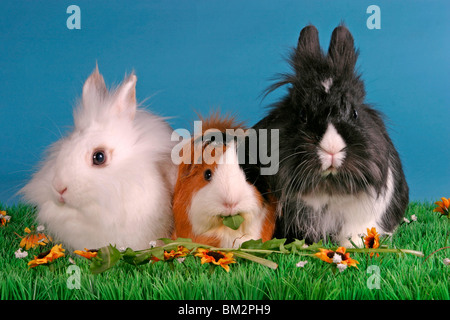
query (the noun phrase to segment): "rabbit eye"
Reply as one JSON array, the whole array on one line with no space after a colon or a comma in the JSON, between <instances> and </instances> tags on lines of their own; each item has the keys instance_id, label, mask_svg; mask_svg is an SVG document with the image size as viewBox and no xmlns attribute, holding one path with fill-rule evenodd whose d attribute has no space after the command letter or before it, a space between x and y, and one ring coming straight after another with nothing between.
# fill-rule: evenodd
<instances>
[{"instance_id":1,"label":"rabbit eye","mask_svg":"<svg viewBox=\"0 0 450 320\"><path fill-rule=\"evenodd\" d=\"M358 113L355 108L354 110L353 108L353 111L352 116L354 120L355 118L355 121L358 117Z\"/></svg>"},{"instance_id":2,"label":"rabbit eye","mask_svg":"<svg viewBox=\"0 0 450 320\"><path fill-rule=\"evenodd\" d=\"M98 151L94 151L92 161L93 159L93 165L98 166L104 165L106 162L106 155L105 151L101 150L96 150Z\"/></svg>"},{"instance_id":3,"label":"rabbit eye","mask_svg":"<svg viewBox=\"0 0 450 320\"><path fill-rule=\"evenodd\" d=\"M204 171L204 179L207 181L211 181L212 177L212 171L209 169L208 169Z\"/></svg>"}]
</instances>

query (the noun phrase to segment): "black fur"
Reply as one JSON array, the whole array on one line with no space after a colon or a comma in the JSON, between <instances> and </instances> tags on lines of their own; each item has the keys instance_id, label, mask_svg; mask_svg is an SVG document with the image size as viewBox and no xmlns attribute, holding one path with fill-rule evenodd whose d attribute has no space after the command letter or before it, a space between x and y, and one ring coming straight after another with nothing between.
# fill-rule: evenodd
<instances>
[{"instance_id":1,"label":"black fur","mask_svg":"<svg viewBox=\"0 0 450 320\"><path fill-rule=\"evenodd\" d=\"M299 195L313 195L319 193L335 196L344 195L355 195L365 192L370 188L376 191L377 196L386 191L387 175L390 167L394 180L394 196L379 223L386 232L392 232L403 218L408 201L408 188L398 153L388 135L381 114L365 102L365 87L360 75L355 72L355 66L358 54L354 47L353 37L345 26L340 25L333 31L327 55L320 48L317 29L310 24L301 31L298 43L289 60L293 70L292 74L283 75L281 80L268 89L268 93L284 85L289 85L288 94L279 102L273 105L268 115L252 128L257 129L279 129L279 170L276 175L267 177L270 188L279 202L279 215L275 236L279 238L298 239L307 239L310 243L324 237L319 231L316 216L321 213L313 210L300 200ZM319 143L327 127L328 123L332 123L346 143L346 157L337 174L325 177L321 176L321 165L316 152ZM329 78L334 80L327 94L322 83ZM338 223L329 233L332 237L334 232L338 232L342 226Z\"/></svg>"}]
</instances>

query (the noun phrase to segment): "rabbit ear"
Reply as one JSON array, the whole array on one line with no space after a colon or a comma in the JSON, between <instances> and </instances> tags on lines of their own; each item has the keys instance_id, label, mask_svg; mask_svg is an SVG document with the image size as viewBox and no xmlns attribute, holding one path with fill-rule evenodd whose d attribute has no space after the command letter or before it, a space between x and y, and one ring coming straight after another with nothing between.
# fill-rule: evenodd
<instances>
[{"instance_id":1,"label":"rabbit ear","mask_svg":"<svg viewBox=\"0 0 450 320\"><path fill-rule=\"evenodd\" d=\"M98 66L96 63L96 67L92 73L85 82L83 87L82 96L83 104L84 106L88 105L90 101L95 100L99 100L107 95L107 89L103 77L99 72Z\"/></svg>"},{"instance_id":2,"label":"rabbit ear","mask_svg":"<svg viewBox=\"0 0 450 320\"><path fill-rule=\"evenodd\" d=\"M124 115L130 118L130 119L134 119L135 114L137 106L136 99L136 85L137 79L136 75L133 73L127 77L118 89L116 90L113 102L113 110L116 114L120 115Z\"/></svg>"},{"instance_id":3,"label":"rabbit ear","mask_svg":"<svg viewBox=\"0 0 450 320\"><path fill-rule=\"evenodd\" d=\"M312 25L308 25L301 30L300 35L298 41L296 52L299 55L306 55L319 56L321 55L321 51L318 34L318 30Z\"/></svg>"},{"instance_id":4,"label":"rabbit ear","mask_svg":"<svg viewBox=\"0 0 450 320\"><path fill-rule=\"evenodd\" d=\"M356 62L358 54L355 50L353 37L349 31L344 25L340 25L334 29L331 38L328 53L328 59L331 60L332 64L336 67L341 71L345 71L353 72Z\"/></svg>"}]
</instances>

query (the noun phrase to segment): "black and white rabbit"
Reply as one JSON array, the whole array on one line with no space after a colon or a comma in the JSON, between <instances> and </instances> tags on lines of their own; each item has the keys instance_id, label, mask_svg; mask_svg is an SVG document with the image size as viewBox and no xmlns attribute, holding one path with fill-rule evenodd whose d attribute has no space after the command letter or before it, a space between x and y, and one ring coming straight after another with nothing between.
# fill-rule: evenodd
<instances>
[{"instance_id":1,"label":"black and white rabbit","mask_svg":"<svg viewBox=\"0 0 450 320\"><path fill-rule=\"evenodd\" d=\"M327 54L322 51L319 42L317 29L310 24L301 31L297 46L291 56L290 62L294 72L269 88L268 93L284 85L290 85L288 94L279 102L274 105L267 116L255 125L254 129L279 129L279 170L275 175L268 177L272 190L279 201L277 226L275 236L280 237L303 239L312 242L327 238L348 246L349 240L358 241L358 234L364 233L366 228L375 227L381 233L392 233L401 221L408 203L409 193L399 156L386 130L381 114L365 102L365 90L363 81L355 69L358 53L355 49L353 37L347 28L341 25L334 29Z\"/></svg>"}]
</instances>

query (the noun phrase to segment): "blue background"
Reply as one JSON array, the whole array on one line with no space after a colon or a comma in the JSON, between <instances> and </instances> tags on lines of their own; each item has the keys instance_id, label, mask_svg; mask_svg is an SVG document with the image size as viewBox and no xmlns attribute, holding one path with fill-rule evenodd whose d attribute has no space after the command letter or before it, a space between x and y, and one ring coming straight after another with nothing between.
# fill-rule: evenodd
<instances>
[{"instance_id":1,"label":"blue background","mask_svg":"<svg viewBox=\"0 0 450 320\"><path fill-rule=\"evenodd\" d=\"M412 200L434 200L450 195L450 126L449 59L450 1L444 1L274 1L255 0L223 1L9 1L1 0L0 9L0 202L11 204L18 200L13 195L30 177L47 146L69 132L72 125L72 108L80 95L84 81L94 68L96 61L109 86L120 83L125 74L135 70L138 78L137 93L139 102L149 97L145 104L158 115L174 117L169 121L174 128L192 128L192 121L197 119L194 111L206 113L212 108L235 112L251 126L262 118L266 111L265 107L285 94L286 88L277 90L262 101L261 92L270 85L275 74L289 70L285 59L296 42L301 29L310 22L318 28L322 47L327 50L332 30L342 21L349 27L360 50L358 65L366 84L367 100L387 115L389 131L403 161ZM66 26L67 6L77 4L81 10L81 30L69 30ZM381 30L368 30L366 7L376 3L381 9Z\"/></svg>"}]
</instances>

